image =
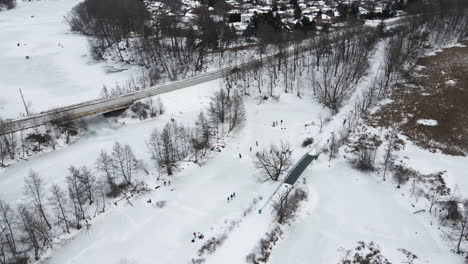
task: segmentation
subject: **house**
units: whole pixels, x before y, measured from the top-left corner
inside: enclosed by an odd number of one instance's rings
[[[254,13],[245,13],[241,14],[241,23],[243,23],[248,24],[253,16],[254,16]]]

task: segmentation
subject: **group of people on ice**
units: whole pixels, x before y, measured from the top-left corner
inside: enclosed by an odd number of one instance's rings
[[[232,201],[234,197],[235,199],[236,195],[234,191],[230,196],[227,197],[227,201],[229,204],[229,201]]]
[[[193,244],[197,238],[201,240],[202,239],[204,238],[204,235],[199,232],[197,233],[198,232],[193,232],[193,239],[191,241]]]

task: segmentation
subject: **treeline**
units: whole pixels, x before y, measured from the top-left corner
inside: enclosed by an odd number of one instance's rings
[[[312,75],[313,81],[314,92],[321,103],[335,112],[337,112],[343,104],[344,100],[353,93],[358,82],[365,74],[369,66],[368,62],[377,39],[375,33],[371,30],[363,28],[350,28],[352,29],[339,31],[337,33],[320,36],[311,40],[311,52],[315,52],[317,72]]]
[[[60,236],[90,225],[93,218],[106,210],[110,199],[116,198],[126,193],[132,193],[146,190],[145,185],[136,177],[141,171],[149,175],[149,170],[143,162],[137,159],[131,146],[116,141],[110,152],[101,150],[93,166],[70,166],[66,178],[66,187],[55,185],[49,186],[37,172],[31,170],[25,179],[24,188],[25,200],[16,205],[0,200],[0,264],[21,263],[28,263],[30,258],[38,260],[43,252],[53,246],[53,241]],[[212,143],[220,137],[239,127],[244,123],[246,116],[244,105],[243,96],[235,90],[221,89],[212,97],[208,108],[200,113],[193,127],[186,127],[173,119],[160,131],[155,129],[147,141],[147,145],[156,168],[160,175],[165,168],[167,175],[173,175],[178,161],[188,158],[197,163],[205,156],[208,150],[213,150]],[[125,195],[120,200],[129,197]]]
[[[70,143],[72,139],[78,136],[84,131],[86,130],[86,123],[82,121],[72,121],[69,116],[62,114],[55,114],[51,122],[43,126],[11,132],[5,132],[10,131],[9,126],[10,126],[9,122],[0,120],[0,167],[3,167],[16,160],[21,159],[25,159],[34,154],[46,151],[54,150],[63,145]]]
[[[354,104],[354,108],[346,117],[342,127],[333,133],[330,138],[329,142],[325,148],[331,159],[337,155],[339,147],[349,142],[349,138],[356,130],[360,121],[368,115],[371,108],[376,105],[379,101],[387,97],[395,86],[401,84],[406,76],[407,76],[414,70],[418,58],[429,51],[436,50],[456,43],[460,40],[468,38],[468,19],[462,15],[458,15],[458,10],[451,10],[450,12],[442,13],[424,13],[410,18],[404,25],[391,30],[387,30],[382,40],[383,44],[379,49],[383,57],[379,66],[368,87],[362,90]],[[361,144],[356,152],[357,156],[356,164],[364,164],[364,169],[374,169],[376,146],[373,144]]]
[[[91,36],[90,45],[93,54],[97,57],[102,57],[107,49],[112,48],[118,56],[121,61],[129,61],[137,63],[150,69],[150,79],[154,81],[164,77],[174,80],[186,77],[206,68],[206,55],[208,50],[225,49],[239,39],[235,30],[223,22],[215,22],[209,13],[207,6],[201,6],[196,11],[197,17],[189,27],[181,27],[182,21],[180,16],[166,15],[168,14],[151,15],[143,3],[137,0],[120,0],[116,3],[112,1],[87,0],[75,6],[67,18],[72,30]]]
[[[113,47],[115,52],[123,61],[123,49],[128,48],[129,44],[128,39],[136,33],[141,32],[146,28],[145,24],[150,15],[143,2],[135,0],[88,0],[82,2],[75,6],[67,17],[67,21],[73,31],[78,31],[86,35],[93,36],[90,42],[92,49],[94,55],[101,55],[105,48]],[[118,43],[123,40],[127,41],[125,47],[118,45],[113,45]]]
[[[93,168],[86,166],[70,166],[66,178],[66,189],[56,184],[49,186],[37,172],[31,170],[24,180],[24,190],[25,200],[16,205],[0,200],[0,263],[4,264],[17,263],[28,263],[30,258],[39,259],[44,250],[52,247],[54,239],[64,234],[69,234],[73,229],[78,230],[84,226],[88,227],[92,218],[105,211],[108,203],[108,198],[116,197],[131,187],[134,192],[140,184],[132,177],[144,166],[136,158],[130,146],[115,142],[111,153],[102,150]]]

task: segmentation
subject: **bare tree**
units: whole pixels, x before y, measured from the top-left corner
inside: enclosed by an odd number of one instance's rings
[[[80,183],[80,170],[75,167],[71,166],[69,169],[69,175],[67,176],[68,192],[70,200],[72,204],[73,213],[75,218],[75,227],[80,230],[81,226],[81,221],[86,218],[85,209],[84,207],[86,199],[86,195]]]
[[[44,183],[42,179],[38,174],[38,173],[31,170],[28,175],[25,179],[25,195],[30,197],[36,209],[47,225],[50,230],[52,227],[50,223],[46,214],[45,209],[43,202],[45,195]]]
[[[8,154],[11,160],[14,160],[16,156],[17,144],[18,144],[17,137],[15,132],[10,132],[12,133],[3,134],[5,135],[1,136],[4,144],[3,145],[7,154]]]
[[[15,221],[16,215],[10,204],[0,199],[0,235],[3,239],[7,247],[2,250],[6,253],[7,249],[14,259],[18,254],[17,240],[15,234]]]
[[[40,251],[45,247],[50,245],[52,239],[50,230],[42,217],[39,216],[36,212],[37,208],[31,208],[21,204],[18,208],[18,212],[20,223],[20,229],[23,235],[22,241],[28,248],[32,248],[34,250],[34,254],[35,260],[39,260],[39,255]]]
[[[208,113],[213,123],[217,124],[221,123],[225,123],[225,122],[228,117],[230,102],[230,98],[228,94],[225,89],[220,89],[219,91],[215,92],[215,94],[211,99],[208,109]]]
[[[200,151],[202,156],[204,155],[204,152],[202,152],[210,147],[210,141],[211,137],[210,132],[210,127],[208,121],[205,116],[204,112],[200,112],[200,113],[196,122],[195,121],[195,126],[191,141],[192,146],[195,152],[195,162],[198,162],[198,159],[200,155]]]
[[[65,233],[70,233],[70,224],[68,208],[68,202],[66,194],[58,185],[54,184],[50,189],[49,203],[53,208],[55,211],[56,224],[64,228]]]
[[[267,176],[267,180],[277,181],[282,173],[288,170],[291,165],[292,165],[290,145],[287,143],[281,142],[280,146],[271,145],[269,150],[264,150],[261,152],[257,152],[256,156],[257,158],[255,164],[257,168],[262,170],[263,174]]]
[[[307,194],[304,190],[300,189],[294,189],[291,185],[288,189],[280,194],[278,198],[273,202],[273,208],[275,213],[275,217],[279,224],[284,224],[291,220],[295,217],[301,201],[305,200],[307,198]]]
[[[235,90],[230,100],[229,119],[229,131],[231,131],[236,127],[243,124],[245,122],[246,118],[245,106],[244,105],[243,96],[241,95],[236,91]]]
[[[395,142],[397,138],[397,133],[395,129],[394,129],[389,133],[388,138],[388,142],[384,158],[384,164],[383,179],[385,182],[386,178],[386,174],[388,167],[392,162],[393,158],[392,152],[395,146]],[[400,188],[400,184],[398,184],[398,188]]]
[[[7,155],[6,148],[4,144],[3,139],[2,141],[0,137],[0,167],[4,167],[5,165],[5,160]]]
[[[456,221],[454,226],[454,230],[457,236],[457,245],[456,249],[458,254],[462,253],[461,252],[461,246],[462,242],[468,235],[468,200],[465,200],[462,202],[463,206],[463,211],[461,215],[461,219],[460,219]]]
[[[101,172],[104,176],[106,180],[106,182],[110,190],[110,194],[113,196],[117,196],[117,186],[115,182],[115,168],[113,165],[113,161],[112,157],[108,153],[103,150],[101,150],[101,151],[96,162],[96,166],[97,170]]]
[[[79,176],[79,180],[81,187],[81,188],[84,192],[86,197],[89,202],[90,206],[93,203],[94,199],[94,193],[96,186],[96,179],[92,172],[88,167],[84,166],[83,165],[80,169]]]
[[[319,68],[322,56],[323,56],[331,51],[330,49],[331,47],[331,40],[329,35],[327,34],[320,34],[319,36],[311,38],[309,41],[310,49],[313,54],[314,54],[316,61],[315,66],[316,64],[317,72],[319,69],[317,68]]]
[[[331,159],[336,157],[338,155],[338,151],[340,146],[340,142],[337,140],[334,132],[332,132],[331,135],[331,137],[328,142],[327,146],[327,150],[329,153],[329,161],[331,161]]]
[[[60,133],[64,134],[65,135],[66,143],[67,145],[70,141],[70,137],[78,134],[78,129],[77,125],[73,120],[72,116],[69,114],[60,112],[56,112],[53,116],[52,121],[51,119],[51,124],[57,127]]]
[[[172,135],[172,130],[169,124],[168,123],[160,134],[156,128],[152,133],[148,142],[147,143],[149,149],[152,154],[152,158],[155,162],[157,167],[165,167],[168,175],[172,175],[174,166],[176,161],[175,154],[175,148]]]
[[[349,29],[337,32],[335,35],[333,47],[328,53],[324,54],[319,67],[318,76],[314,83],[317,91],[317,95],[320,102],[332,110],[337,112],[342,105],[345,99],[354,91],[358,81],[363,77],[368,67],[368,63],[376,38],[369,30],[360,28],[361,29]]]
[[[443,196],[448,194],[448,192],[447,188],[443,185],[436,182],[431,187],[426,195],[426,196],[430,203],[429,212],[430,213],[431,213],[434,206],[435,205],[440,202]]]
[[[134,172],[137,168],[138,163],[131,147],[127,144],[123,146],[118,142],[116,142],[113,147],[112,157],[115,165],[116,171],[124,180],[127,185],[132,185],[132,176]]]

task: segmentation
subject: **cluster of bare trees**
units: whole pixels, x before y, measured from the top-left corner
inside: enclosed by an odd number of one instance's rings
[[[4,9],[8,10],[10,9],[14,9],[12,8],[16,7],[16,0],[0,0],[0,11]]]
[[[333,133],[326,148],[330,154],[330,158],[334,157],[333,152],[338,149],[341,145],[347,142],[349,137],[357,128],[360,120],[368,115],[369,109],[373,106],[381,99],[386,97],[392,90],[404,77],[414,69],[417,59],[428,51],[440,48],[466,38],[466,34],[468,26],[467,18],[460,14],[455,10],[449,10],[444,12],[423,13],[412,17],[382,40],[383,45],[379,47],[377,52],[383,55],[381,63],[370,85],[358,96],[353,109],[346,117],[341,128]],[[357,157],[362,163],[363,167],[373,168],[375,150],[364,147]],[[322,42],[324,45],[315,45],[314,51],[318,52],[322,46],[325,53],[329,53],[331,48],[335,45],[325,45],[331,42],[326,40],[326,35],[322,36],[310,41]],[[391,153],[394,141],[394,136],[392,136],[393,140],[387,145],[384,164],[385,172],[391,157]],[[322,64],[322,57],[320,52],[313,55],[317,61],[315,65]]]
[[[205,70],[208,50],[215,50],[219,49],[221,56],[225,49],[238,40],[234,29],[222,22],[216,22],[209,16],[207,8],[199,8],[197,11],[197,17],[190,28],[182,28],[179,26],[181,22],[179,17],[174,16],[160,15],[153,17],[151,23],[153,26],[149,29],[144,31],[137,40],[132,48],[132,54],[138,63],[151,69],[151,76],[164,75],[173,80],[195,75],[195,72]]]
[[[453,44],[466,37],[466,33],[468,30],[468,21],[466,17],[453,10],[445,13],[425,13],[414,16],[406,22],[406,26],[400,27],[397,32],[385,40],[385,44],[383,60],[375,80],[373,84],[371,97],[383,98],[390,92],[392,87],[398,84],[402,76],[412,71],[416,65],[416,60],[430,49],[436,50],[447,46]]]
[[[46,149],[50,149],[55,150],[59,142],[70,143],[72,137],[78,136],[83,131],[86,129],[86,124],[81,121],[72,121],[68,115],[60,114],[56,114],[48,125],[41,126],[26,130],[20,130],[12,133],[8,122],[3,122],[0,119],[0,166],[4,166],[8,165],[8,161],[12,161],[25,158],[34,153],[42,152]]]
[[[131,116],[133,117],[137,117],[141,120],[151,117],[153,118],[159,115],[163,115],[165,111],[165,107],[160,98],[161,97],[157,97],[155,100],[152,96],[142,101],[138,101],[131,105],[130,110],[135,114]]]
[[[454,250],[459,254],[464,254],[467,252],[466,247],[468,232],[468,200],[465,198],[461,198],[452,190],[448,187],[444,179],[445,172],[440,172],[424,175],[417,172],[402,165],[393,164],[392,169],[395,178],[397,178],[399,185],[407,182],[411,182],[411,197],[418,199],[422,197],[427,200],[428,212],[433,215],[437,216],[437,218],[444,227],[446,236],[453,244]]]
[[[227,85],[227,89],[221,89],[216,91],[209,104],[207,111],[209,119],[216,131],[220,130],[224,132],[225,127],[227,124],[227,131],[230,132],[235,128],[243,124],[246,118],[246,115],[243,95],[238,92],[238,90],[233,90],[232,87]]]
[[[90,41],[91,48],[95,57],[101,57],[106,48],[112,47],[121,60],[124,60],[123,51],[130,46],[129,38],[133,36],[134,32],[140,32],[144,30],[146,20],[151,16],[142,1],[134,0],[87,0],[74,7],[68,16],[67,20],[72,30],[82,32],[82,33],[93,37]],[[119,45],[122,40],[126,41],[125,46]]]
[[[71,229],[81,229],[84,222],[88,227],[91,217],[105,211],[108,197],[115,197],[128,187],[136,183],[133,176],[141,166],[135,157],[132,148],[128,145],[123,145],[116,141],[110,154],[102,150],[95,164],[95,169],[85,166],[80,167],[70,166],[66,180],[66,189],[56,184],[49,187],[37,172],[31,170],[25,179],[24,186],[24,192],[26,199],[18,205],[14,206],[7,202],[0,200],[0,264],[15,263],[25,263],[31,257],[38,260],[42,251],[52,246],[52,240],[57,236],[71,232]]]
[[[192,130],[174,121],[166,124],[162,130],[154,129],[147,143],[148,148],[152,154],[151,157],[154,161],[156,166],[158,169],[165,168],[168,175],[172,175],[177,162],[182,160],[192,153],[193,149],[192,140]],[[205,149],[207,146],[196,145],[198,148]],[[199,116],[204,119],[203,114]],[[204,120],[200,121],[204,124]]]
[[[351,28],[351,29],[339,31],[337,33],[322,36],[311,41],[316,58],[317,69],[317,73],[313,75],[314,81],[314,90],[320,102],[332,110],[337,112],[342,105],[345,99],[354,92],[357,83],[365,73],[369,65],[368,61],[371,55],[376,40],[375,36],[371,30],[364,28]]]
[[[225,133],[224,126],[227,125],[227,133],[231,132],[234,128],[241,126],[246,120],[246,115],[243,100],[243,96],[239,94],[237,90],[225,89],[221,89],[212,97],[206,112],[200,112],[193,127],[187,127],[177,122],[173,119],[165,125],[162,130],[154,129],[147,143],[148,148],[158,170],[165,168],[167,175],[172,175],[176,166],[178,161],[182,161],[192,154],[194,162],[198,162],[200,158],[205,156],[207,150],[211,149],[211,143]]]
[[[151,14],[143,2],[136,0],[101,1],[93,0],[87,0],[74,7],[68,16],[67,20],[72,30],[81,32],[92,37],[90,39],[91,52],[97,58],[102,58],[107,49],[111,49],[121,61],[136,63],[149,69],[151,85],[161,78],[168,78],[172,80],[183,78],[205,69],[208,51],[216,50],[222,55],[227,48],[239,39],[234,29],[224,22],[218,22],[214,21],[207,6],[203,5],[195,9],[196,17],[188,26],[181,26],[183,23],[181,15],[169,15],[163,11],[156,14]],[[180,8],[180,4],[176,5],[170,1],[166,1],[165,6],[176,9]],[[177,13],[181,10],[173,10]]]

